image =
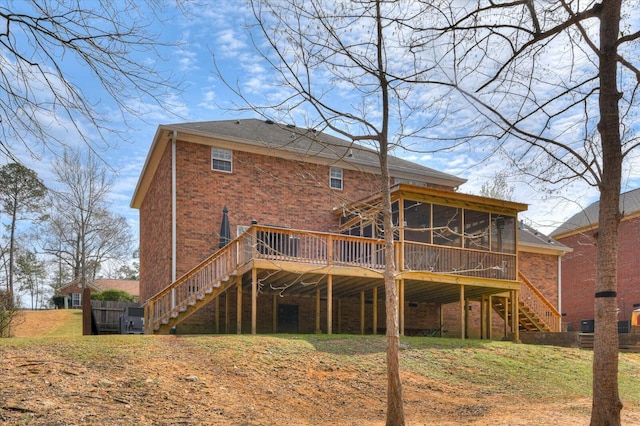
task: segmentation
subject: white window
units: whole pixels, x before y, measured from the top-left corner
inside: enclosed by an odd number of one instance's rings
[[[232,151],[225,149],[213,147],[212,150],[212,170],[222,171],[227,172],[232,172]]]
[[[82,295],[81,293],[72,293],[72,307],[81,307],[81,303]]]
[[[343,190],[343,171],[341,168],[337,168],[331,167],[330,170],[330,187],[333,189]]]

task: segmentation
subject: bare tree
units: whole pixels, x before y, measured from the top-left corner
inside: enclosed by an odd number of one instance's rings
[[[85,129],[87,124],[97,130],[103,143],[110,147],[113,137],[106,138],[117,128],[112,123],[128,123],[132,117],[140,117],[143,113],[138,103],[149,101],[168,110],[165,95],[180,88],[170,73],[171,68],[162,69],[158,47],[163,47],[162,38],[152,30],[152,23],[158,21],[164,2],[160,0],[84,1],[31,0],[0,3],[0,151],[12,159],[16,151],[27,151],[38,157],[44,152],[66,144],[65,135],[55,131],[56,125],[72,129],[90,146],[96,147],[98,139]],[[113,111],[104,107],[106,99],[114,101],[120,114],[119,118],[112,117]],[[93,85],[94,95],[85,89]]]
[[[107,197],[112,186],[112,178],[100,161],[91,152],[83,153],[66,151],[63,155],[54,161],[54,174],[59,187],[52,190],[50,215],[45,232],[46,238],[43,248],[72,270],[72,279],[80,284],[83,291],[89,281],[93,280],[101,264],[106,261],[120,261],[127,258],[131,251],[132,237],[125,218],[110,211]]]
[[[381,202],[379,208],[382,218],[385,252],[386,336],[387,342],[386,362],[387,368],[387,425],[401,425],[405,424],[399,364],[399,332],[394,239],[388,158],[391,151],[402,144],[406,138],[419,136],[437,124],[421,115],[430,106],[430,100],[413,93],[412,84],[424,82],[432,66],[413,54],[402,41],[411,36],[413,21],[424,9],[381,0],[348,2],[291,0],[256,1],[250,3],[256,20],[254,45],[275,72],[267,105],[252,101],[239,87],[231,87],[247,104],[239,108],[256,111],[266,117],[278,120],[304,112],[307,127],[331,131],[359,144],[368,146],[377,151],[380,165]]]
[[[8,226],[9,234],[7,285],[7,289],[9,297],[14,297],[14,279],[16,231],[18,221],[27,218],[43,209],[41,203],[46,195],[46,188],[42,182],[34,171],[18,163],[10,163],[0,167],[0,203],[3,210],[9,217],[10,221]]]
[[[510,185],[508,181],[509,175],[504,171],[500,171],[495,173],[492,180],[482,184],[479,194],[485,197],[497,199],[513,201],[514,186]]]
[[[522,0],[509,2],[478,2],[473,4],[450,2],[424,2],[436,19],[420,28],[421,37],[412,41],[413,49],[427,55],[433,52],[434,40],[438,39],[443,71],[474,108],[487,117],[496,130],[492,134],[511,155],[514,163],[522,171],[542,180],[547,185],[561,184],[580,178],[600,191],[597,242],[597,274],[595,288],[595,343],[594,347],[592,425],[619,425],[622,406],[618,391],[617,270],[618,224],[622,215],[619,209],[622,170],[639,143],[637,120],[640,101],[640,66],[638,50],[640,31],[636,17],[638,2],[617,0],[577,2],[573,1],[545,2]]]

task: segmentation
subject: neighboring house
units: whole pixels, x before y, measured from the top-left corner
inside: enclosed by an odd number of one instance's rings
[[[552,236],[563,244],[572,248],[573,252],[564,256],[562,271],[562,312],[565,316],[564,321],[568,323],[569,330],[578,331],[592,331],[594,316],[596,265],[596,237],[598,230],[599,202],[595,202],[570,218],[553,232]],[[620,211],[623,215],[619,225],[617,294],[619,313],[618,317],[622,325],[631,320],[634,309],[640,308],[640,240],[640,188],[620,195]],[[621,331],[627,327],[622,326]]]
[[[139,281],[135,280],[100,279],[97,279],[87,285],[91,293],[100,292],[107,290],[121,290],[126,292],[133,296],[135,301],[139,301],[140,289]],[[56,290],[56,294],[67,295],[68,299],[65,306],[69,308],[82,308],[82,288],[80,283],[76,282],[72,282]]]
[[[204,333],[226,332],[377,333],[385,329],[384,251],[380,221],[380,176],[377,152],[311,129],[251,119],[160,125],[157,131],[130,205],[140,210],[140,296],[145,305],[145,323],[149,332]],[[560,326],[557,291],[547,281],[557,282],[557,272],[541,281],[541,291],[523,298],[518,263],[521,255],[542,250],[551,262],[543,268],[556,270],[563,249],[533,247],[540,242],[521,245],[517,214],[527,208],[524,204],[459,193],[456,188],[465,180],[395,157],[389,157],[396,244],[396,271],[401,333],[436,334],[446,327],[452,335],[470,335],[469,303],[480,302],[483,312],[495,312],[502,325],[493,321],[494,315],[481,315],[473,332],[491,339],[493,328],[518,333],[520,329],[558,331]],[[447,324],[447,308],[458,314]],[[520,260],[522,270],[529,260]]]

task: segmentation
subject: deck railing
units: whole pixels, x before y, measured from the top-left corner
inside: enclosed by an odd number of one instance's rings
[[[178,316],[180,312],[184,311],[198,299],[203,299],[205,294],[212,292],[215,287],[219,287],[223,281],[228,281],[230,275],[237,267],[239,240],[234,240],[223,249],[218,251],[150,299],[147,303],[145,311],[145,326],[156,330],[162,323],[167,323],[170,318]]]
[[[178,315],[224,282],[240,267],[254,259],[263,259],[273,261],[286,261],[327,266],[350,266],[381,271],[385,268],[385,250],[383,240],[362,237],[255,225],[147,301],[145,325],[156,329]],[[516,255],[408,242],[404,243],[404,270],[414,270],[509,280],[516,280]],[[396,249],[400,248],[397,241]]]
[[[311,264],[353,266],[379,270],[384,269],[384,241],[375,239],[337,234],[257,226],[243,234],[245,242],[243,246],[252,248],[244,251],[244,255],[259,259],[300,262]],[[248,257],[242,260],[251,260]]]
[[[516,280],[516,254],[493,252],[436,245],[404,241],[404,269],[412,271],[426,271],[438,273],[507,280]]]

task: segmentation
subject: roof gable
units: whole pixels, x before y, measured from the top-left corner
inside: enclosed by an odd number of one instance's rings
[[[575,214],[567,220],[550,234],[555,238],[562,238],[587,229],[594,229],[598,227],[599,209],[599,201],[596,201],[583,210]],[[633,217],[640,214],[640,188],[620,194],[619,208],[625,218]]]
[[[133,296],[139,296],[139,281],[135,280],[104,279],[97,279],[93,282],[93,286],[97,288],[99,291],[112,290],[119,290],[124,291],[128,293]]]

